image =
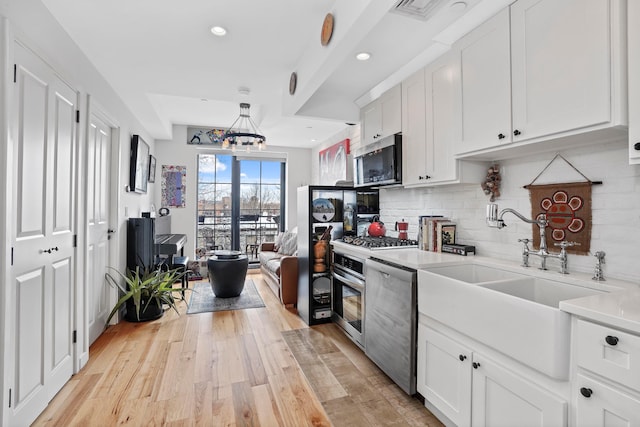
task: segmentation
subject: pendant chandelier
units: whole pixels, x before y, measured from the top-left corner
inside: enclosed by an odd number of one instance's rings
[[[266,147],[266,137],[262,135],[258,127],[250,116],[250,103],[240,103],[240,114],[230,127],[224,134],[223,138],[222,147],[227,148],[231,147],[234,152],[237,146],[243,146],[248,152],[252,147],[257,147],[260,151]]]

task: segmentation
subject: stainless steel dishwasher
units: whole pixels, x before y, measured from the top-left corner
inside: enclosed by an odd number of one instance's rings
[[[408,394],[413,395],[416,391],[416,348],[417,326],[417,301],[416,270],[411,269],[375,258],[368,258],[365,269],[366,285],[365,296],[366,300],[365,321],[365,353],[373,361],[398,385]]]

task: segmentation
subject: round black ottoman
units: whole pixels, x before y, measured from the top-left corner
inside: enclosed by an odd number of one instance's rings
[[[244,287],[245,279],[248,267],[248,257],[242,254],[238,251],[216,251],[214,257],[210,257],[207,262],[208,268],[209,279],[214,295],[220,298],[225,298],[236,297],[240,295]]]

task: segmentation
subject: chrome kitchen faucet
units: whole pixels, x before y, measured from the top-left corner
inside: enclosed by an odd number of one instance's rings
[[[568,274],[567,263],[567,255],[566,248],[572,246],[578,245],[577,243],[564,241],[554,245],[562,248],[559,254],[549,253],[546,240],[546,228],[549,224],[545,214],[541,214],[535,219],[531,219],[527,218],[512,208],[506,208],[498,213],[498,208],[497,204],[489,204],[486,211],[487,213],[486,221],[488,226],[500,229],[506,226],[503,219],[504,214],[510,213],[527,223],[539,225],[540,247],[538,251],[530,249],[528,245],[530,239],[519,239],[519,242],[525,243],[522,253],[522,266],[529,267],[528,258],[529,255],[534,255],[541,258],[540,270],[547,270],[546,265],[546,259],[550,257],[560,259],[560,273],[564,274]]]

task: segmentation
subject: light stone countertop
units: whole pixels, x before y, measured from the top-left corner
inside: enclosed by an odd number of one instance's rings
[[[560,309],[583,318],[605,324],[640,335],[640,284],[613,279],[608,279],[604,282],[598,282],[591,280],[591,275],[583,273],[575,272],[565,275],[558,273],[555,265],[550,266],[550,270],[542,271],[535,267],[525,268],[521,266],[516,262],[487,257],[476,256],[472,255],[466,256],[451,254],[422,251],[415,248],[372,250],[332,240],[333,249],[364,258],[374,257],[386,261],[418,270],[440,265],[446,265],[468,263],[476,263],[521,273],[604,291],[600,294],[560,302]]]

